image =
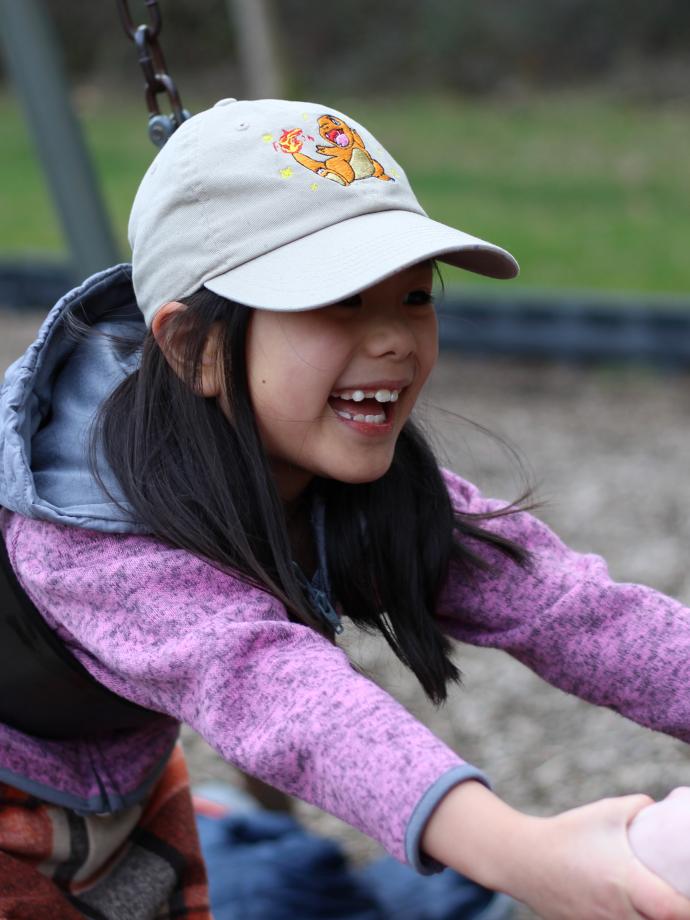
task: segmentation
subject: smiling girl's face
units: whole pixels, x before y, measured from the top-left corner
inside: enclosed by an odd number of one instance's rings
[[[301,312],[253,311],[246,344],[249,389],[258,426],[282,499],[289,502],[299,496],[314,475],[352,483],[372,481],[384,475],[392,461],[396,441],[437,358],[437,322],[432,296],[432,264],[425,262],[402,271],[348,299],[330,306]]]

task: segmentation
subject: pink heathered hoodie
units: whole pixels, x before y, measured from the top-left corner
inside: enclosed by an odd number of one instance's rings
[[[190,724],[229,762],[273,785],[333,813],[380,842],[391,853],[425,871],[419,843],[426,821],[444,794],[457,783],[483,774],[463,761],[379,687],[353,669],[344,653],[307,627],[290,622],[282,605],[268,594],[227,575],[183,551],[170,548],[146,536],[101,533],[14,516],[7,521],[6,538],[13,567],[37,607],[87,669],[103,684],[130,700],[162,712],[160,727],[81,746],[35,740],[6,728],[0,730],[0,776],[8,781],[17,778],[73,796],[116,803],[129,800],[173,741],[176,719]],[[534,557],[527,572],[484,544],[476,549],[496,565],[495,573],[476,572],[470,584],[451,574],[437,612],[444,630],[461,641],[506,649],[557,687],[613,709],[644,725],[690,741],[690,610],[647,587],[612,583],[601,558],[571,552],[544,524],[522,512],[488,522],[486,526],[522,544]],[[451,473],[444,474],[456,510],[480,513],[501,505],[482,498],[475,488]]]

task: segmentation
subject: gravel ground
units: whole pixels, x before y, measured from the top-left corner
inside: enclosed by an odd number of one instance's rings
[[[523,486],[514,456],[466,420],[475,421],[517,448],[543,506],[538,513],[572,546],[605,555],[615,579],[645,582],[690,604],[690,571],[686,554],[690,541],[690,492],[687,482],[690,447],[690,374],[670,374],[638,368],[576,367],[468,357],[443,355],[420,412],[436,432],[442,460],[495,497],[516,498]],[[514,806],[535,814],[548,814],[607,796],[643,791],[659,798],[675,785],[690,783],[690,748],[636,726],[611,712],[592,707],[547,686],[525,668],[502,653],[459,646],[457,652],[465,683],[440,711],[425,702],[414,679],[395,662],[382,643],[347,630],[343,641],[355,660],[465,758],[487,770],[498,793]],[[375,845],[335,819],[299,802],[294,810],[309,827],[341,839],[354,861],[366,860],[378,851]],[[184,737],[193,779],[221,777],[241,784],[242,779],[191,732]],[[0,313],[0,362],[4,367],[29,342],[38,317]],[[523,910],[522,920],[534,916]]]

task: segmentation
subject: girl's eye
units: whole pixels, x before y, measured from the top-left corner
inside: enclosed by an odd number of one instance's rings
[[[350,297],[338,302],[337,302],[336,306],[345,307],[354,307],[361,306],[362,302],[361,295],[359,294],[355,294]]]
[[[404,301],[406,305],[419,306],[431,305],[434,301],[434,298],[431,292],[424,290],[418,290],[408,293]]]
[[[428,291],[419,289],[408,293],[405,297],[403,303],[410,306],[424,306],[432,304],[434,300],[432,293]],[[360,294],[355,294],[350,297],[337,302],[336,306],[341,307],[358,307],[362,306],[362,298]]]

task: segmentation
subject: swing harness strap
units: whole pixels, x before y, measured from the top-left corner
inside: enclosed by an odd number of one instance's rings
[[[18,581],[10,563],[4,541],[0,537],[0,721],[27,734],[51,740],[73,740],[106,734],[119,729],[136,728],[156,718],[159,714],[130,702],[112,692],[91,676],[48,625]]]

